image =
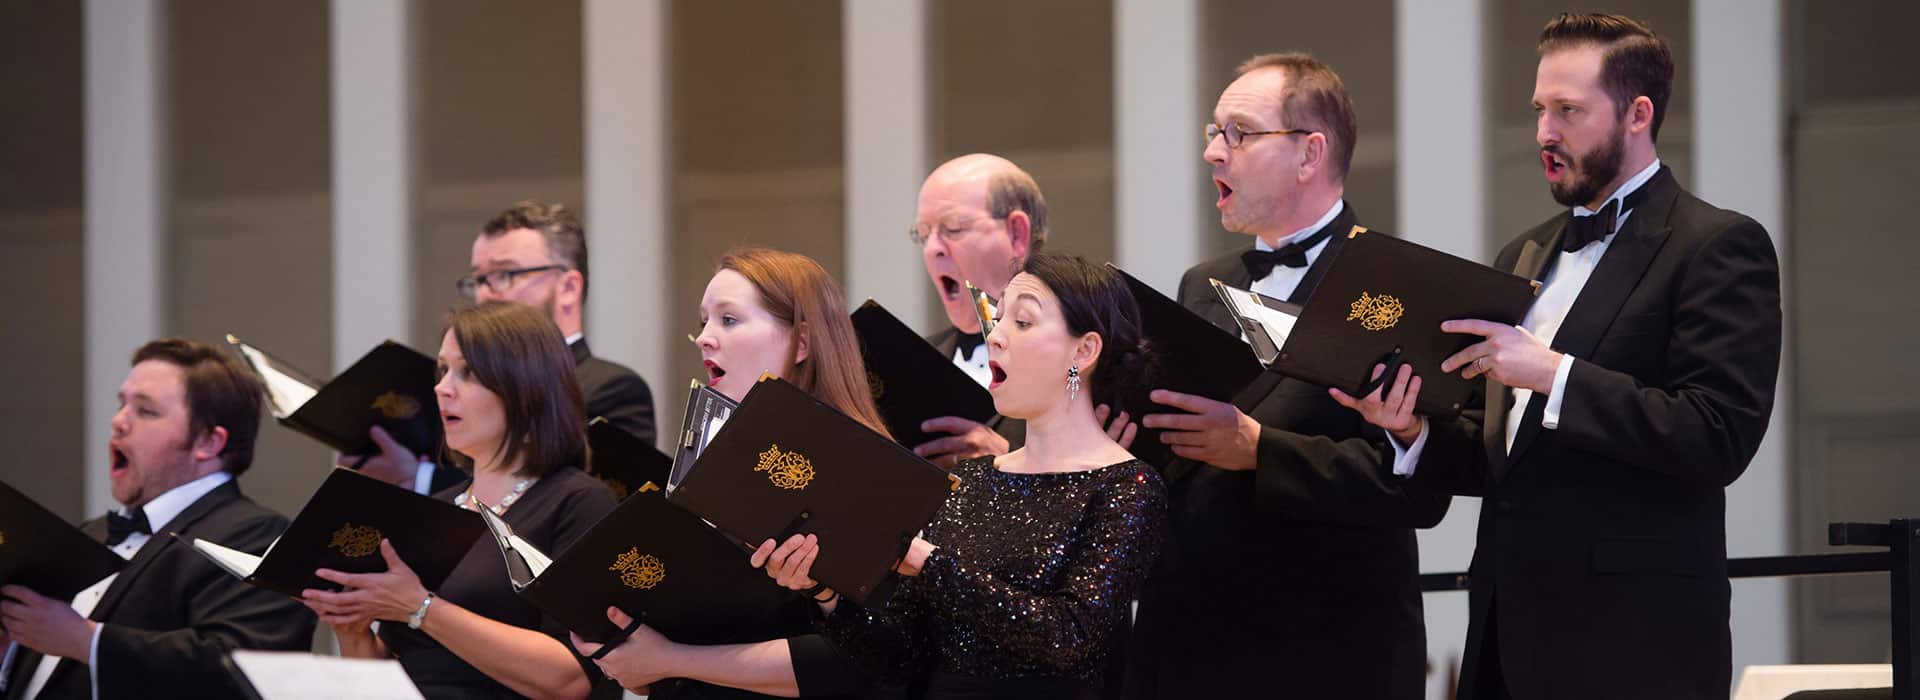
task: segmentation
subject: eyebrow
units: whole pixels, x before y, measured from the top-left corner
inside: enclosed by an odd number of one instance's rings
[[[1030,292],[1022,292],[1016,295],[1015,300],[1026,299],[1031,301],[1036,305],[1044,309],[1044,304],[1038,296]]]

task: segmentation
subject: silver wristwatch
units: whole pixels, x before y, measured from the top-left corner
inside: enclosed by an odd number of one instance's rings
[[[411,629],[418,630],[422,625],[428,609],[435,597],[433,593],[429,592],[420,605],[409,617],[407,621],[407,626]]]

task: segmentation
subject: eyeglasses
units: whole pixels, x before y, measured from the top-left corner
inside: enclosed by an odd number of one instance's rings
[[[950,244],[957,243],[975,230],[975,221],[970,221],[957,228],[951,228],[941,225],[937,225],[939,236],[946,242]],[[916,248],[924,248],[926,242],[933,234],[916,226],[907,231],[910,240]],[[989,216],[985,217],[990,220],[1006,220],[1005,216]]]
[[[479,287],[484,286],[494,293],[501,294],[513,288],[516,279],[522,276],[552,270],[565,270],[568,266],[557,264],[491,271],[481,275],[470,275],[459,278],[455,283],[457,291],[465,298],[469,300],[475,299]]]
[[[1267,135],[1291,135],[1316,133],[1312,130],[1302,129],[1292,129],[1257,131],[1244,131],[1237,123],[1229,122],[1225,127],[1211,123],[1207,124],[1205,128],[1205,143],[1209,144],[1217,137],[1224,136],[1226,146],[1231,149],[1238,149],[1244,141],[1246,136]]]

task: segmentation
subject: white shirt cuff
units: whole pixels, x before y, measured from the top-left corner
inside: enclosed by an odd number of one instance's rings
[[[436,470],[435,463],[423,459],[417,466],[416,478],[414,482],[413,490],[417,493],[423,495],[431,495],[432,478]]]
[[[1557,367],[1554,380],[1543,411],[1542,428],[1551,430],[1558,429],[1560,416],[1565,390],[1575,358],[1569,354],[1563,354]]]
[[[1429,423],[1423,416],[1420,420],[1420,429],[1418,435],[1412,444],[1407,446],[1402,446],[1392,433],[1388,431],[1388,441],[1396,453],[1392,465],[1392,473],[1397,476],[1412,476],[1421,453],[1427,440]]]
[[[97,656],[97,650],[101,635],[105,627],[104,623],[97,623],[94,627],[85,662],[88,668],[91,697],[95,700],[99,699],[98,665],[94,662]]]

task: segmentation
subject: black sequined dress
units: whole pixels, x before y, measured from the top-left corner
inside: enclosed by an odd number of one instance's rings
[[[925,682],[928,698],[1085,697],[1097,692],[1107,653],[1123,634],[1130,604],[1158,554],[1165,509],[1165,488],[1155,470],[1137,459],[1087,471],[1033,474],[1000,472],[988,457],[962,462],[953,469],[963,480],[925,531],[924,538],[936,546],[918,576],[906,578],[883,609],[869,609],[845,600],[820,624],[825,635],[878,676],[901,682]]]

